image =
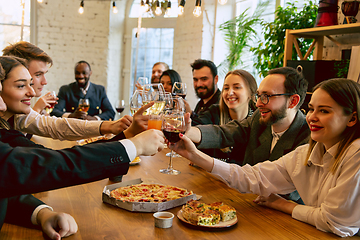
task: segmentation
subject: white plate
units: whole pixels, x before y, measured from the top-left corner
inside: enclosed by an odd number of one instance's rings
[[[140,163],[141,162],[141,158],[137,157],[133,160],[133,161],[128,164],[131,165],[135,165]]]
[[[200,228],[225,228],[230,227],[234,225],[238,222],[237,216],[231,220],[225,222],[221,221],[217,224],[216,225],[208,226],[198,225],[188,221],[182,216],[182,210],[179,210],[177,214],[177,216],[181,221],[191,225],[196,226]]]

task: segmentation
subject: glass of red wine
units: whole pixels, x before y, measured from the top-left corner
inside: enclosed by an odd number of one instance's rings
[[[181,133],[185,134],[185,127],[184,112],[176,109],[171,109],[173,110],[166,110],[164,114],[163,115],[162,130],[166,138],[169,142],[170,144],[174,144],[180,140],[179,134]],[[176,175],[180,174],[180,171],[176,170],[173,168],[172,157],[172,151],[171,149],[170,160],[170,161],[167,169],[160,169],[160,172],[163,173],[171,175]]]
[[[187,88],[186,83],[179,82],[175,82],[172,89],[172,94],[178,96],[183,97],[181,98],[185,99],[187,92]]]
[[[125,100],[117,100],[115,110],[116,108],[116,110],[119,114],[120,116],[123,111],[124,111],[125,107]]]

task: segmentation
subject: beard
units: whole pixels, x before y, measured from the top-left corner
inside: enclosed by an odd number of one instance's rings
[[[151,83],[160,83],[160,78],[158,78],[154,76],[154,77],[151,78]]]
[[[196,95],[201,99],[206,99],[210,97],[214,94],[215,90],[215,85],[213,81],[212,87],[210,89],[206,86],[200,87],[198,87],[194,90],[196,91]],[[204,89],[208,91],[202,92],[198,92],[198,89]]]
[[[279,110],[275,111],[271,111],[271,114],[269,118],[267,119],[261,118],[260,116],[259,122],[261,125],[270,126],[273,124],[274,124],[283,119],[287,116],[286,109],[287,111],[287,107],[285,103]]]

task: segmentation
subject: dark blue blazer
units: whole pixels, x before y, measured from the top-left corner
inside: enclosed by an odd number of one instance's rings
[[[34,209],[43,202],[29,194],[95,181],[109,177],[117,176],[126,174],[128,170],[130,160],[123,145],[113,140],[118,140],[124,138],[124,134],[120,134],[116,137],[110,140],[99,143],[93,143],[82,146],[76,146],[70,149],[56,150],[47,149],[40,145],[34,143],[28,139],[21,133],[15,130],[10,130],[0,129],[0,230],[4,221],[18,225],[31,226],[31,215]]]
[[[61,117],[65,112],[73,112],[78,108],[79,99],[88,98],[90,102],[90,108],[88,112],[89,116],[99,116],[103,120],[114,119],[115,112],[106,94],[105,87],[91,83],[85,97],[83,93],[78,86],[76,82],[74,82],[68,85],[63,85],[60,89],[57,97],[59,98],[58,102],[55,106],[51,114],[53,116]]]

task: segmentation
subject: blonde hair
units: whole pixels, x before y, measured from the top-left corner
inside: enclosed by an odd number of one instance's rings
[[[346,150],[352,142],[360,137],[360,125],[359,121],[360,117],[360,85],[354,81],[347,79],[343,79],[337,78],[335,79],[330,79],[319,83],[313,88],[313,92],[317,90],[317,89],[321,89],[327,92],[335,102],[341,106],[345,115],[348,116],[355,113],[357,117],[357,121],[355,125],[351,127],[347,127],[342,134],[335,156],[335,160],[331,168],[331,172],[334,174],[341,162],[342,156]],[[317,141],[310,139],[308,152],[305,163],[306,164],[315,145]]]
[[[257,84],[255,79],[250,73],[246,71],[241,69],[236,69],[238,70],[230,71],[226,74],[225,78],[232,74],[235,75],[240,76],[245,82],[250,94],[249,107],[249,112],[256,109],[255,104],[252,100],[250,96],[254,95],[257,90]],[[220,113],[220,125],[228,123],[231,119],[230,118],[229,109],[227,105],[225,103],[222,96],[221,96],[220,101],[219,103]],[[221,95],[223,95],[224,89],[223,87]]]

